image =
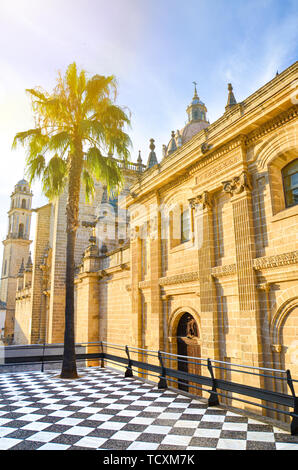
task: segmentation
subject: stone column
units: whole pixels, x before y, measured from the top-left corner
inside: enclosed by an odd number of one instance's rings
[[[202,357],[214,359],[219,359],[219,337],[218,320],[216,296],[216,289],[214,281],[211,274],[212,267],[214,266],[214,246],[213,233],[212,200],[211,194],[206,191],[190,200],[191,207],[195,209],[195,229],[196,231],[195,238],[197,245],[199,262],[198,267],[200,286],[200,308],[202,336]]]
[[[163,349],[163,326],[162,303],[160,288],[159,283],[159,279],[161,276],[161,217],[159,209],[159,198],[156,194],[156,203],[150,207],[152,208],[150,215],[149,230],[149,246],[150,251],[149,255],[150,263],[150,305],[148,313],[148,326],[150,326],[150,330],[146,332],[148,348],[155,350]]]
[[[139,283],[141,280],[141,243],[139,230],[139,226],[134,226],[131,230],[130,252],[131,292],[131,304],[132,308],[131,313],[131,328],[132,346],[137,347],[141,347],[142,343],[142,316],[141,312],[142,308],[141,301],[141,293],[139,287]]]
[[[99,337],[100,296],[99,287],[100,276],[99,267],[100,260],[98,247],[91,240],[91,244],[84,252],[82,269],[78,277],[75,282],[76,286],[76,342],[98,342]],[[98,352],[98,346],[89,346],[85,349],[87,353],[93,353]],[[87,366],[98,366],[100,362],[96,361],[88,361]]]
[[[244,170],[240,175],[235,177],[231,180],[223,183],[223,187],[224,191],[230,193],[233,212],[233,219],[235,243],[239,309],[239,337],[241,348],[241,363],[244,365],[257,366],[262,366],[262,358],[261,335],[259,310],[258,301],[256,275],[253,266],[253,260],[255,257],[255,247],[251,191],[252,187],[251,178],[248,172]],[[255,385],[261,385],[256,378],[247,376],[246,383],[251,382]]]

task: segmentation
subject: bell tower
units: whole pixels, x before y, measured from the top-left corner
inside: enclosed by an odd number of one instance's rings
[[[8,343],[12,341],[14,329],[15,297],[17,286],[17,276],[22,263],[26,264],[29,256],[29,250],[31,242],[29,239],[32,211],[31,207],[33,194],[30,189],[29,183],[23,179],[16,184],[11,195],[11,204],[8,213],[8,230],[6,238],[3,242],[4,247],[1,276],[0,300],[3,304],[6,311],[4,332],[2,332],[5,341]]]

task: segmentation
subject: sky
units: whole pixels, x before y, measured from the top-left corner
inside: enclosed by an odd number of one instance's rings
[[[131,112],[132,126],[129,133],[133,143],[131,159],[136,162],[139,149],[146,164],[149,152],[149,138],[155,138],[157,159],[161,161],[162,145],[168,143],[172,131],[183,127],[187,119],[186,108],[193,96],[193,81],[197,81],[198,96],[207,105],[209,122],[213,122],[223,114],[227,98],[227,83],[232,82],[236,100],[241,101],[251,94],[297,60],[298,46],[298,0],[60,0],[0,0],[0,240],[6,238],[8,222],[7,214],[14,185],[24,176],[25,150],[21,148],[13,151],[11,147],[14,135],[18,132],[34,127],[30,101],[24,89],[40,86],[50,92],[54,88],[58,71],[64,72],[68,65],[74,61],[90,75],[115,75],[118,83],[118,95],[117,104],[128,107]],[[37,207],[47,202],[41,193],[39,182],[33,184],[33,207]],[[31,229],[31,239],[35,235]]]

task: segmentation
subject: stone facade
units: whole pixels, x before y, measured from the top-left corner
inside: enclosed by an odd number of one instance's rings
[[[238,104],[233,96],[219,120],[205,126],[182,145],[165,147],[162,161],[135,175],[130,182],[130,190],[120,207],[129,212],[130,230],[124,243],[104,254],[91,243],[80,262],[86,240],[77,246],[78,275],[76,281],[76,311],[77,341],[85,342],[98,340],[152,350],[164,350],[176,354],[179,349],[179,330],[183,316],[187,313],[195,320],[198,330],[195,341],[197,354],[219,360],[255,367],[290,369],[294,378],[298,379],[298,242],[298,193],[290,205],[285,192],[284,167],[298,160],[298,66],[296,62],[242,102]],[[47,333],[42,337],[51,342],[61,341],[63,328],[63,302],[65,223],[62,210],[54,206],[51,252],[52,259],[48,279],[49,287],[40,294],[47,309],[43,310]],[[234,372],[228,377],[240,382],[263,385],[265,381]],[[20,318],[25,308],[26,292],[23,288],[17,295],[17,311]],[[29,342],[40,340],[33,333],[33,309],[31,330],[26,336]],[[269,378],[264,385],[276,387]],[[31,290],[31,303],[36,294]]]

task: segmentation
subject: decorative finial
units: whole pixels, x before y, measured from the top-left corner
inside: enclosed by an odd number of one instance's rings
[[[197,92],[197,87],[196,89],[197,82],[193,81],[192,83],[194,84],[194,89],[195,87],[194,92],[194,97],[198,97]]]
[[[280,75],[279,74],[278,70],[277,69],[276,76]]]
[[[23,257],[22,261],[19,271],[18,275],[23,275],[24,269],[24,259]]]
[[[147,167],[146,168],[148,169],[152,167],[158,163],[156,155],[154,149],[155,151],[155,147],[154,140],[155,139],[151,138],[149,147],[151,151],[150,151],[147,163]]]
[[[230,83],[228,83],[228,98],[226,108],[225,106],[226,111],[236,104],[237,104],[237,102],[234,95],[233,90],[232,84]]]
[[[140,164],[142,164],[141,151],[142,150],[139,150],[137,162]]]
[[[26,271],[31,271],[32,269],[33,264],[32,261],[31,256],[31,252],[29,252],[29,255],[26,266]]]

